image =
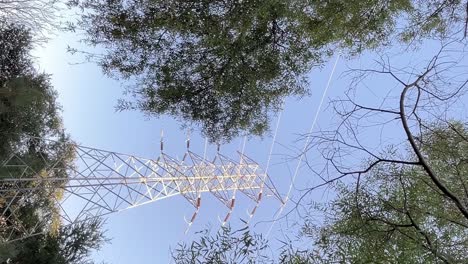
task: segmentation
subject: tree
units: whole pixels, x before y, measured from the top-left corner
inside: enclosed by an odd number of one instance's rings
[[[7,153],[11,153],[16,144],[21,143],[24,136],[43,137],[56,137],[63,133],[63,129],[61,119],[59,114],[60,108],[56,101],[57,94],[51,85],[47,74],[43,73],[39,73],[33,68],[33,64],[29,53],[32,48],[32,39],[30,31],[22,26],[7,24],[0,24],[0,31],[0,131],[3,140],[0,143],[0,157],[4,158]]]
[[[54,22],[56,14],[58,10],[58,0],[0,0],[0,16],[2,23],[13,25],[20,25],[37,34],[33,35],[39,37],[37,40],[41,40],[46,32],[50,30],[57,25]]]
[[[57,235],[49,234],[41,236],[32,237],[24,241],[15,242],[7,246],[7,252],[0,252],[0,263],[19,264],[87,264],[93,263],[89,258],[91,250],[98,250],[104,243],[108,241],[101,230],[103,226],[102,220],[98,219],[94,219],[87,222],[82,222],[75,225],[61,227]]]
[[[138,109],[150,115],[170,114],[190,124],[201,125],[203,133],[212,141],[228,140],[242,133],[262,135],[267,131],[269,113],[280,109],[285,96],[307,94],[307,82],[305,75],[314,66],[318,66],[336,50],[341,49],[353,55],[367,48],[374,48],[388,43],[395,35],[397,21],[401,21],[405,30],[397,32],[399,37],[411,41],[427,35],[442,34],[455,28],[464,17],[464,7],[460,1],[419,1],[401,0],[383,1],[379,0],[357,1],[309,1],[305,0],[283,1],[274,0],[262,1],[211,1],[207,0],[187,1],[103,1],[73,0],[68,3],[84,12],[78,23],[70,26],[70,31],[83,30],[86,36],[84,42],[103,49],[104,54],[88,54],[90,59],[97,61],[107,75],[132,81],[129,91],[137,100],[121,100],[118,109]],[[71,48],[70,52],[78,52]]]
[[[30,32],[21,26],[15,26],[15,25],[2,22],[0,25],[0,33],[2,37],[0,40],[1,53],[0,54],[0,76],[1,88],[5,87],[7,81],[16,77],[22,74],[30,72],[30,59],[29,52],[32,48],[32,44],[30,40]],[[6,92],[2,90],[2,96]]]
[[[360,180],[359,187],[342,184],[337,186],[337,197],[326,211],[328,213],[327,224],[319,228],[319,232],[306,228],[305,234],[315,238],[316,245],[321,251],[325,260],[350,263],[466,263],[468,259],[466,253],[468,249],[468,221],[459,210],[428,177],[427,173],[420,168],[412,166],[400,166],[394,163],[389,163],[374,167]],[[424,131],[425,142],[421,150],[442,182],[459,197],[467,197],[468,147],[468,126],[458,123],[451,123],[442,125],[435,125]]]
[[[2,24],[0,28],[1,69],[0,74],[0,134],[1,138],[0,145],[0,164],[7,160],[11,154],[19,151],[21,159],[28,163],[35,172],[40,172],[51,162],[72,162],[73,158],[72,153],[66,146],[71,142],[68,136],[64,134],[59,106],[56,102],[56,93],[50,83],[48,74],[39,73],[35,70],[29,53],[32,48],[32,37],[29,30],[22,26]],[[57,194],[43,193],[38,195],[33,199],[28,199],[28,203],[22,202],[23,224],[32,228],[40,220],[35,213],[35,208],[48,208],[45,212],[52,213],[56,211],[54,204],[50,197]],[[19,167],[17,172],[0,169],[0,178],[12,175],[22,175]],[[50,177],[66,177],[66,171],[57,171],[52,175],[42,175]],[[44,140],[44,138],[54,138],[65,144]],[[1,187],[6,188],[8,184],[4,183]],[[4,208],[3,201],[0,205]],[[31,172],[29,176],[34,177]]]
[[[428,178],[424,171],[416,167],[400,166],[391,163],[374,167],[360,180],[359,187],[341,184],[337,188],[337,197],[326,210],[328,217],[327,224],[315,230],[306,225],[304,234],[315,239],[316,247],[321,250],[321,257],[327,261],[362,263],[466,263],[468,246],[468,221],[461,213]],[[441,180],[450,187],[451,191],[458,194],[462,197],[466,196],[467,173],[468,165],[466,161],[468,143],[466,139],[468,131],[461,123],[454,123],[450,126],[435,126],[424,132],[426,143],[422,150]]]
[[[71,140],[64,132],[59,106],[56,101],[57,95],[50,82],[47,74],[37,72],[34,68],[30,55],[33,39],[30,31],[24,26],[8,24],[0,24],[0,188],[3,197],[8,197],[8,202],[0,198],[0,263],[43,263],[72,264],[90,263],[89,252],[93,249],[98,249],[106,240],[102,229],[102,221],[98,219],[91,222],[81,223],[71,226],[61,226],[58,203],[62,195],[60,189],[52,187],[29,195],[17,195],[10,197],[4,192],[12,187],[10,182],[1,182],[6,177],[66,178],[68,172],[64,170],[45,171],[51,163],[72,163],[74,159]],[[15,157],[29,164],[29,169],[25,171],[21,167],[3,168],[3,162],[10,161],[13,153],[17,153]],[[13,186],[17,188],[27,188],[39,185],[40,181]],[[26,239],[21,239],[25,231],[38,234]],[[48,141],[49,137],[57,141]]]
[[[464,43],[445,39],[436,55],[420,69],[413,66],[397,69],[390,64],[390,59],[383,57],[377,69],[359,69],[350,71],[356,74],[353,84],[344,98],[331,101],[339,119],[338,126],[332,130],[324,130],[312,135],[313,143],[310,147],[318,148],[326,162],[325,169],[313,172],[322,179],[321,183],[308,189],[297,203],[302,204],[307,194],[324,186],[335,187],[337,197],[330,203],[318,208],[323,213],[325,224],[320,226],[306,220],[302,233],[314,241],[314,258],[326,263],[333,262],[356,263],[466,263],[468,246],[468,177],[468,132],[464,105],[467,89],[466,61],[462,60]],[[388,95],[374,105],[359,103],[363,95],[359,88],[367,86],[366,80],[376,76],[380,82],[394,84]],[[365,163],[355,157],[363,157]],[[391,127],[391,132],[384,131]]]
[[[197,241],[192,241],[190,245],[184,244],[179,244],[177,248],[173,251],[173,259],[176,264],[184,264],[207,263],[217,264],[240,263],[270,263],[266,253],[267,245],[266,241],[261,235],[251,234],[247,227],[239,230],[233,231],[228,227],[222,226],[215,236],[211,236],[208,229],[197,233],[201,235]]]
[[[213,237],[208,230],[198,231],[199,237],[188,245],[183,243],[179,244],[176,249],[172,252],[172,258],[175,264],[186,264],[207,263],[214,264],[237,263],[241,264],[252,263],[260,263],[305,264],[315,263],[317,258],[313,251],[305,250],[300,250],[290,241],[282,241],[283,245],[278,252],[272,252],[268,242],[261,234],[252,233],[247,226],[234,232],[230,227],[222,227]]]

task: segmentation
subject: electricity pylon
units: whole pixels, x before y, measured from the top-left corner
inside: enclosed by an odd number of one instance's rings
[[[236,160],[226,157],[218,151],[210,161],[190,151],[188,142],[186,151],[182,159],[175,159],[164,153],[161,141],[161,153],[157,159],[149,159],[67,143],[49,140],[47,144],[55,147],[55,154],[48,152],[47,147],[37,147],[44,139],[28,138],[28,146],[36,146],[27,150],[20,149],[6,158],[0,165],[0,238],[7,242],[25,238],[44,232],[44,228],[55,224],[70,225],[178,195],[182,196],[195,207],[195,212],[189,221],[189,227],[195,219],[201,204],[201,193],[210,193],[225,205],[229,211],[223,221],[228,221],[235,204],[236,192],[241,192],[256,203],[250,214],[253,214],[263,195],[271,195],[281,199],[277,192],[269,182],[268,175],[262,172],[259,165],[241,152]],[[28,207],[36,206],[42,203],[46,204],[54,210],[34,210],[34,216],[26,217]],[[31,149],[40,149],[31,154]]]

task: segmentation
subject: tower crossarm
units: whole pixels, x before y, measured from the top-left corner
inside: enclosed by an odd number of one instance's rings
[[[202,158],[193,153],[188,153],[190,158],[179,161],[164,154],[157,159],[147,159],[135,156],[76,145],[63,143],[61,155],[39,151],[25,155],[21,149],[7,157],[0,165],[0,232],[0,238],[7,241],[36,234],[39,228],[57,221],[64,225],[69,225],[178,195],[182,195],[195,207],[200,207],[200,193],[210,193],[225,203],[229,192],[240,190],[250,198],[264,191],[266,176],[260,169],[258,164],[242,155],[237,162],[230,160],[219,154],[211,161]],[[39,221],[46,221],[32,225],[23,221],[23,209],[45,199],[52,205],[50,210],[42,210],[37,217]]]

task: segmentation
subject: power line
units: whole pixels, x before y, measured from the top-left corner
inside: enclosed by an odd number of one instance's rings
[[[322,95],[321,99],[310,128],[302,151],[299,157],[299,161],[298,162],[286,196],[281,207],[277,214],[276,214],[272,223],[266,234],[266,238],[268,238],[271,232],[274,225],[281,215],[288,201],[298,174],[299,169],[308,146],[310,142],[311,135],[314,129],[320,113],[321,108],[328,91],[338,62],[341,54],[339,53],[336,59],[331,72],[329,76],[327,84]]]

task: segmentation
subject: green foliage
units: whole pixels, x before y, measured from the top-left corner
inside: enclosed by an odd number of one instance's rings
[[[40,137],[48,137],[61,135],[63,131],[58,105],[56,103],[56,93],[50,85],[49,78],[46,74],[32,74],[30,75],[25,75],[8,80],[0,90],[0,129],[2,136],[5,140],[0,143],[0,153],[5,153],[15,147],[12,144],[20,141],[21,135],[26,135]]]
[[[6,177],[40,177],[67,178],[67,171],[63,170],[46,171],[49,164],[62,163],[71,164],[74,160],[71,140],[63,131],[60,108],[56,102],[57,95],[50,82],[47,74],[36,72],[29,54],[32,47],[32,37],[29,31],[21,26],[0,24],[0,180]],[[106,240],[101,229],[102,223],[99,219],[89,222],[65,227],[61,226],[57,202],[63,194],[55,188],[61,186],[49,186],[39,191],[26,195],[22,193],[2,194],[2,198],[6,197],[10,200],[0,199],[0,263],[34,264],[39,263],[73,264],[90,263],[89,252],[93,249],[98,249]],[[3,241],[8,237],[19,238],[25,233],[16,226],[21,226],[25,230],[41,234],[7,244]],[[16,153],[15,159],[29,165],[28,171],[21,167],[5,167],[1,166],[6,161],[11,162],[12,153]],[[0,182],[0,189],[35,187],[39,182],[27,182],[13,186],[8,182]],[[46,138],[53,138],[57,141],[50,141]],[[65,164],[57,167],[66,168]],[[15,217],[9,217],[13,212]]]
[[[95,219],[88,222],[79,223],[76,225],[62,227],[57,235],[53,235],[49,234],[32,237],[24,241],[15,242],[10,244],[0,245],[0,263],[19,264],[89,264],[93,263],[89,259],[89,255],[92,249],[98,250],[101,246],[107,240],[101,231],[103,223],[100,219]],[[6,251],[9,261],[7,263],[2,251]]]
[[[43,73],[37,73],[33,67],[33,63],[30,57],[29,53],[32,48],[31,35],[29,31],[20,26],[0,24],[0,133],[2,139],[0,142],[0,161],[3,161],[6,156],[14,150],[19,148],[19,144],[24,144],[23,140],[25,136],[45,137],[52,137],[63,136],[63,130],[60,115],[60,109],[56,102],[56,93],[50,83],[48,75]]]
[[[259,234],[252,233],[247,227],[233,232],[230,227],[222,227],[214,236],[210,235],[209,230],[198,232],[199,238],[189,244],[179,244],[177,248],[173,251],[172,258],[176,264],[196,264],[200,263],[221,264],[265,263],[298,264],[304,264],[315,263],[317,258],[312,251],[304,250],[299,250],[294,246],[292,242],[286,242],[279,251],[279,254],[269,251],[268,241]]]
[[[317,258],[315,255],[313,251],[307,249],[303,250],[296,249],[292,242],[288,242],[283,245],[282,250],[279,256],[279,261],[276,263],[287,264],[304,264],[319,263],[317,262]]]
[[[210,234],[208,229],[198,233],[201,235],[197,241],[193,241],[190,245],[180,243],[173,253],[173,260],[178,264],[196,264],[200,263],[223,264],[261,263],[269,263],[266,255],[265,255],[267,247],[266,241],[261,235],[251,234],[247,228],[235,231],[232,231],[230,227],[223,226],[214,237]]]
[[[60,254],[66,259],[66,263],[89,263],[91,262],[87,259],[92,249],[98,250],[108,240],[103,234],[102,230],[104,222],[100,219],[96,218],[86,222],[82,222],[72,226],[68,226],[61,229],[59,235]]]
[[[29,51],[32,47],[30,32],[23,27],[10,24],[5,24],[1,21],[0,24],[0,88],[4,87],[6,81],[30,72],[31,68]]]
[[[447,199],[419,166],[406,166],[393,163],[381,166],[362,176],[359,187],[346,185],[338,186],[338,196],[329,209],[336,216],[327,218],[327,224],[318,231],[310,229],[304,231],[315,238],[316,246],[325,260],[352,263],[468,263],[468,221],[452,202]],[[468,172],[468,127],[459,123],[448,123],[427,128],[420,139],[421,149],[435,173],[451,192],[462,200],[467,200]]]
[[[136,101],[121,101],[118,109],[138,109],[150,115],[170,114],[190,124],[201,125],[203,132],[213,141],[228,140],[241,133],[264,134],[269,127],[268,116],[271,110],[279,110],[285,97],[291,95],[303,95],[307,93],[307,83],[304,75],[314,66],[319,65],[339,48],[350,55],[368,48],[374,48],[387,44],[396,37],[401,37],[408,41],[445,30],[461,19],[464,6],[460,1],[442,1],[378,0],[339,0],[331,1],[297,0],[286,1],[274,0],[221,1],[213,0],[170,1],[160,0],[129,1],[117,0],[70,0],[69,5],[82,11],[81,19],[75,24],[70,24],[69,30],[82,30],[86,33],[84,41],[90,45],[99,47],[104,53],[93,57],[109,76],[131,80],[130,92],[135,96]],[[445,18],[443,14],[452,14]],[[70,52],[78,52],[71,48]]]
[[[22,175],[26,177],[37,177],[36,172],[42,172],[46,165],[55,162],[62,162],[67,163],[72,161],[73,157],[68,144],[62,142],[70,142],[69,138],[64,134],[60,114],[60,109],[56,102],[56,93],[51,85],[47,74],[37,73],[33,66],[29,53],[32,48],[32,37],[28,30],[20,26],[1,24],[0,29],[0,58],[1,62],[0,81],[0,139],[0,164],[9,159],[11,154],[18,153],[18,158],[30,165],[31,170],[26,172],[21,168],[8,168],[0,167],[0,178],[15,175]],[[22,225],[28,229],[33,229],[42,217],[53,217],[57,210],[52,198],[54,194],[44,191],[26,199],[13,203],[11,207],[20,206],[19,213]],[[66,172],[57,170],[41,177],[67,177]],[[30,137],[49,138],[55,138],[60,142],[55,142],[39,139],[34,139]],[[0,201],[0,208],[4,207],[4,201]],[[5,188],[9,185],[5,183],[1,185]],[[37,212],[40,207],[41,213]],[[26,188],[31,186],[21,186]]]
[[[455,38],[466,37],[466,31],[467,11],[466,1],[456,0],[412,0],[413,4],[406,16],[407,23],[403,25],[403,29],[399,34],[399,39],[408,42],[416,41],[421,39],[421,37],[446,38],[450,38],[454,34],[458,36]],[[460,37],[458,33],[462,33]]]

